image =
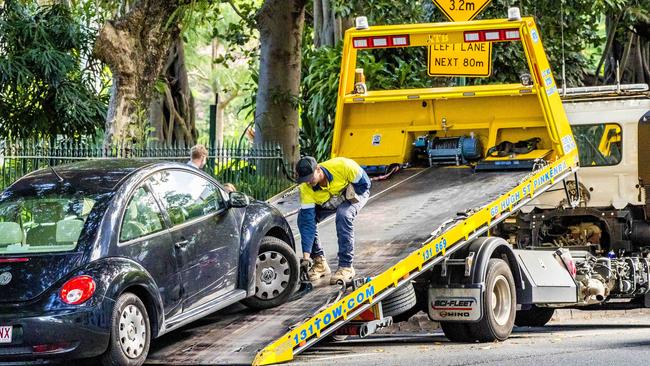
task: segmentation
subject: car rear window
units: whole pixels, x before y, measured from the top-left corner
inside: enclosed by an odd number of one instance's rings
[[[0,203],[0,254],[20,254],[43,253],[70,251],[75,249],[85,223],[96,202],[94,198],[77,195],[59,194],[51,194],[39,196],[20,196],[7,198]]]

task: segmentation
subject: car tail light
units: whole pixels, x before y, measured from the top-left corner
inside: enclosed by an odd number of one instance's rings
[[[410,45],[410,35],[396,35],[392,36],[388,36],[357,37],[353,38],[353,47],[359,49],[377,48],[398,47],[406,47]]]
[[[0,258],[0,263],[21,263],[28,262],[29,260],[29,258],[23,257],[15,258],[17,257],[13,257],[9,258]]]
[[[32,346],[32,349],[33,353],[53,353],[62,351],[71,348],[72,344],[69,342],[60,342],[62,343],[44,344],[36,345]]]
[[[486,42],[507,41],[511,41],[520,40],[521,37],[519,29],[503,29],[499,30],[471,31],[464,32],[464,42]]]
[[[72,305],[78,305],[83,303],[89,299],[94,293],[96,286],[94,280],[89,276],[83,275],[81,276],[77,276],[71,279],[64,284],[60,291],[60,297],[63,302]]]

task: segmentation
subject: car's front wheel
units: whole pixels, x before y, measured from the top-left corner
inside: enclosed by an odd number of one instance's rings
[[[299,263],[295,253],[289,245],[284,241],[274,237],[267,236],[262,239],[256,262],[255,278],[256,294],[242,301],[247,306],[257,309],[264,309],[276,306],[286,302],[289,297],[294,293],[299,283]]]
[[[101,357],[102,364],[109,366],[137,366],[141,365],[145,362],[149,349],[151,336],[151,332],[148,314],[146,308],[141,300],[135,295],[131,293],[124,293],[117,299],[112,313],[111,324],[111,331],[109,345],[108,349]]]

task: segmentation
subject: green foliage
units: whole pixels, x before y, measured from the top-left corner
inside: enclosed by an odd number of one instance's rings
[[[195,99],[197,115],[197,127],[200,132],[199,142],[208,142],[208,107],[215,102],[215,93],[219,93],[221,103],[229,101],[224,111],[224,136],[229,137],[238,136],[252,118],[257,87],[257,71],[259,67],[257,51],[259,47],[258,36],[249,22],[254,13],[254,5],[260,1],[250,1],[215,2],[197,1],[193,10],[187,13],[183,28],[183,39],[186,45],[186,62],[188,66],[191,87]],[[217,52],[213,56],[214,46]]]
[[[106,112],[107,94],[99,94],[95,87],[101,68],[90,56],[94,33],[75,19],[70,9],[63,5],[41,6],[33,2],[6,1],[0,12],[0,136],[13,138],[63,135],[70,137],[81,135],[94,135],[97,129],[102,128]]]
[[[405,0],[398,3],[394,1],[390,0],[334,0],[334,9],[337,14],[342,17],[349,17],[366,16],[371,24],[380,24],[384,25],[391,24],[399,24],[422,23],[424,19],[430,18],[435,6],[432,1],[426,0]]]
[[[313,155],[319,162],[329,157],[332,139],[334,115],[336,108],[337,95],[342,49],[341,44],[337,47],[333,48],[326,47],[318,49],[307,49],[303,57],[303,75],[302,86],[303,98],[305,105],[302,111],[300,137],[301,153],[305,155]]]
[[[566,83],[568,87],[582,86],[587,76],[588,68],[595,62],[585,57],[585,52],[589,47],[603,41],[598,34],[598,27],[603,15],[596,10],[594,0],[553,0],[541,2],[528,0],[520,3],[522,16],[533,16],[540,30],[541,37],[555,77],[560,85],[562,84],[562,71],[563,49],[566,68]],[[507,14],[507,8],[513,4],[506,0],[495,0],[479,18],[485,19],[496,18],[504,18]],[[495,60],[494,71],[502,74],[519,72],[501,61],[507,61],[509,56],[524,61],[523,49],[518,47],[510,51],[513,55],[505,55],[504,60]],[[515,78],[519,75],[511,74],[510,79]]]

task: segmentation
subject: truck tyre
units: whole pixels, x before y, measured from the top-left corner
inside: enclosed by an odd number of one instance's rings
[[[392,294],[382,301],[382,311],[384,316],[390,316],[394,317],[399,315],[405,313],[415,307],[417,300],[415,289],[411,283],[409,283],[398,289]]]
[[[523,327],[523,326],[534,327],[541,327],[547,324],[551,319],[554,314],[555,308],[538,307],[533,304],[530,309],[517,311],[514,323],[518,326]]]
[[[299,283],[299,263],[296,254],[288,244],[282,240],[271,236],[266,236],[262,239],[257,258],[255,273],[256,294],[242,301],[243,304],[254,309],[264,309],[274,307],[286,302],[291,295],[295,292]]]
[[[491,258],[488,263],[486,273],[485,284],[486,288],[483,294],[482,308],[483,314],[482,319],[475,323],[467,323],[469,332],[476,341],[484,342],[503,341],[507,339],[513,329],[516,312],[516,289],[512,273],[508,265],[504,260],[496,258]]]
[[[471,333],[467,323],[457,322],[440,322],[441,327],[446,337],[452,342],[472,342],[475,340],[473,335]]]

